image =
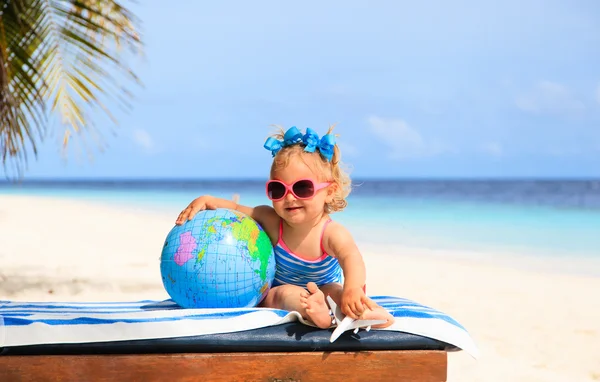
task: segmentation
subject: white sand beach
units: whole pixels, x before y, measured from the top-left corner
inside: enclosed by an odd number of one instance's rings
[[[559,273],[551,270],[519,269],[486,261],[478,262],[450,252],[394,247],[381,247],[359,242],[368,267],[368,293],[372,295],[383,294],[409,298],[438,309],[454,317],[470,331],[481,351],[480,360],[474,360],[464,352],[451,353],[449,360],[449,381],[600,381],[600,278]],[[168,298],[160,279],[159,258],[163,241],[172,226],[178,211],[168,215],[134,208],[121,209],[92,202],[24,196],[4,196],[0,197],[0,299],[26,301],[119,301]]]

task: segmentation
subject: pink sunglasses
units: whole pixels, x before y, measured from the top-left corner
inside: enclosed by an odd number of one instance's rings
[[[269,180],[266,184],[266,192],[269,199],[275,201],[281,200],[290,192],[298,199],[311,199],[316,193],[318,191],[329,186],[332,182],[316,183],[311,179],[300,179],[290,185],[278,180]]]

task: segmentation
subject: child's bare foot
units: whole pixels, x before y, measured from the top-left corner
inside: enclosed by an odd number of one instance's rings
[[[332,322],[332,318],[329,313],[329,308],[325,300],[325,296],[321,290],[317,286],[314,282],[310,282],[306,285],[309,293],[306,292],[301,295],[301,305],[305,310],[308,317],[316,326],[322,329],[329,328]]]
[[[365,320],[387,320],[387,322],[382,324],[374,325],[373,324],[372,328],[386,328],[392,325],[395,321],[393,315],[392,315],[382,307],[378,307],[372,310],[367,308],[363,313],[360,319]]]

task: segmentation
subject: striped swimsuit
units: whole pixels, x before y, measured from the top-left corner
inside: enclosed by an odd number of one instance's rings
[[[276,261],[276,270],[274,286],[289,284],[305,287],[308,282],[314,282],[319,286],[334,282],[342,282],[342,272],[341,267],[337,259],[327,254],[323,247],[322,240],[325,229],[331,220],[328,220],[324,225],[321,235],[321,244],[322,256],[315,260],[308,260],[292,252],[284,242],[282,238],[283,228],[282,221],[280,221],[278,241],[274,249]]]

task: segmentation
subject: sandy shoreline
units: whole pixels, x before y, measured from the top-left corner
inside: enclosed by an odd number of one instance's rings
[[[360,243],[368,268],[368,290],[371,295],[385,294],[410,298],[450,314],[470,331],[481,351],[481,357],[477,362],[462,352],[450,354],[449,381],[599,381],[600,374],[600,278],[546,271],[536,271],[533,266],[523,269],[458,257],[448,252],[392,247],[382,247]],[[169,298],[162,286],[158,262],[163,241],[173,224],[177,210],[171,216],[132,208],[125,209],[80,201],[24,196],[2,196],[0,200],[0,300],[50,301],[119,301]]]

